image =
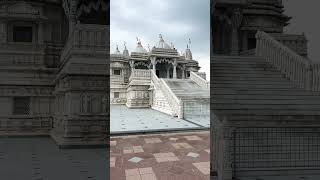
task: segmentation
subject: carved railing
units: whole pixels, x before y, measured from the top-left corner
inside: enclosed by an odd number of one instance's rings
[[[256,51],[256,55],[263,57],[270,63],[284,74],[292,81],[293,81],[301,88],[305,88],[309,90],[320,90],[319,83],[319,65],[311,63],[309,60],[299,55],[295,52],[289,48],[277,41],[273,37],[266,33],[259,30],[256,35],[257,43]]]
[[[75,27],[75,28],[71,34],[70,35],[61,54],[61,60],[62,62],[66,61],[67,57],[72,54],[72,52],[76,53],[94,55],[100,55],[100,53],[108,55],[107,54],[107,48],[109,45],[107,44],[108,40],[107,32],[107,26],[103,25],[78,24]]]
[[[320,75],[320,64],[312,64],[311,82],[310,85],[311,83],[311,90],[314,91],[320,91],[320,77],[319,79]]]
[[[151,78],[153,83],[157,89],[160,89],[168,102],[173,111],[178,117],[178,118],[183,119],[183,102],[174,94],[170,88],[165,82],[163,79],[159,79],[155,73],[151,69]]]
[[[304,34],[300,35],[294,34],[273,33],[272,33],[268,35],[270,35],[273,37],[282,44],[288,47],[295,52],[300,55],[304,57],[306,57],[308,54],[307,49],[307,40]]]
[[[210,83],[202,77],[194,72],[191,71],[190,74],[190,79],[200,86],[200,87],[208,89],[210,88]]]
[[[133,69],[131,72],[131,77],[130,75],[129,81],[132,81],[133,79],[142,80],[150,80],[151,77],[150,70],[137,69]]]

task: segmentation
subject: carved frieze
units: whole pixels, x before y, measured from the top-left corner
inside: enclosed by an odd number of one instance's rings
[[[53,87],[16,87],[12,86],[14,87],[1,87],[0,90],[0,96],[53,96]]]

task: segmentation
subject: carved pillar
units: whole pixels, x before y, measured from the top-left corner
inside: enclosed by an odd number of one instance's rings
[[[176,79],[177,77],[177,61],[178,60],[174,59],[173,66],[173,79]]]
[[[223,119],[218,119],[218,117],[214,116],[213,122],[211,128],[211,135],[212,133],[211,140],[211,170],[212,176],[220,180],[231,180],[232,178],[232,163],[231,150],[232,136],[233,128],[227,126],[226,124],[227,120],[225,116]]]
[[[171,77],[170,76],[170,65],[168,63],[167,70],[167,78]]]
[[[128,62],[130,63],[129,64],[131,68],[131,71],[135,70],[134,69],[134,61],[132,60]]]
[[[151,62],[153,67],[153,71],[156,72],[156,66],[157,62],[156,64],[156,58],[155,57],[151,57]]]
[[[43,22],[39,22],[38,25],[38,42],[39,44],[43,44],[43,43],[44,39],[43,41],[44,36],[43,33],[44,31],[43,26]]]
[[[68,17],[69,23],[69,36],[71,35],[73,31],[77,21],[77,6],[78,0],[63,0],[63,5],[65,12],[65,13]]]
[[[241,26],[242,18],[242,14],[239,8],[238,8],[236,9],[235,9],[233,14],[231,18],[232,28],[232,43],[231,47],[232,47],[231,55],[239,55],[239,31],[238,31],[240,24]]]
[[[7,41],[7,22],[5,21],[0,21],[0,43],[6,43]]]
[[[185,69],[186,69],[184,64],[182,67],[182,79],[185,79]]]

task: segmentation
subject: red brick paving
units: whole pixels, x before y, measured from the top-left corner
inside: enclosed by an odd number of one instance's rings
[[[110,167],[111,176],[111,180],[210,180],[209,171],[210,154],[208,152],[210,146],[209,131],[203,131],[201,132],[195,132],[155,134],[136,136],[127,136],[111,137],[111,141],[113,141],[110,154],[112,159],[115,159],[115,163],[113,162],[114,167]],[[134,157],[142,158],[143,160],[137,163],[127,161]],[[141,146],[143,150],[133,151],[134,150],[124,151],[133,148],[136,146]],[[187,156],[189,152],[199,154],[199,157],[191,157]],[[149,173],[140,173],[147,169]],[[158,138],[162,141],[160,141],[152,138]],[[136,173],[130,173],[131,172],[138,172]],[[178,145],[174,143],[180,143]]]

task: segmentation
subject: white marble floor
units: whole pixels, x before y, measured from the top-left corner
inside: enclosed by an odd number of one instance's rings
[[[110,108],[111,108],[110,117],[111,123],[110,121],[111,134],[131,132],[138,132],[161,131],[172,130],[195,129],[200,129],[209,128],[210,124],[209,122],[203,122],[203,120],[197,122],[196,119],[192,120],[185,120],[176,118],[171,116],[152,109],[130,109],[123,105],[111,105]],[[209,118],[206,120],[209,121]]]

